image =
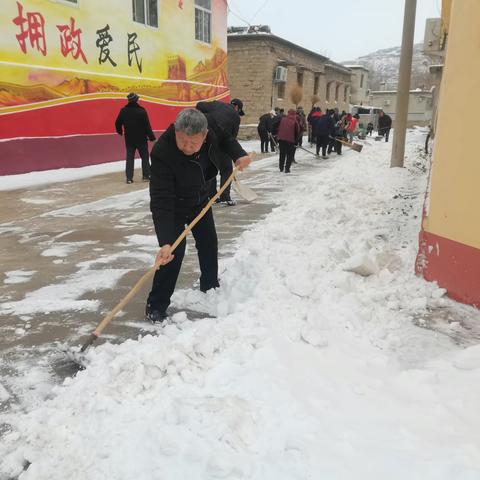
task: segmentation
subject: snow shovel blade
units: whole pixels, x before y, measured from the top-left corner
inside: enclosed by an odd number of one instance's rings
[[[256,200],[258,197],[257,193],[255,192],[249,187],[242,183],[236,178],[235,179],[233,183],[233,188],[236,193],[241,197],[248,202],[252,202]]]
[[[83,353],[80,349],[76,348],[60,348],[60,352],[66,356],[68,360],[74,364],[79,370],[85,370],[87,366],[87,362]]]
[[[352,143],[351,146],[351,148],[359,153],[362,151],[363,147],[363,145],[358,143]]]

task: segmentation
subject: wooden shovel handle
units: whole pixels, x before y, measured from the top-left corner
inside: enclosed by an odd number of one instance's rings
[[[89,343],[84,345],[81,350],[84,351],[87,347],[93,343],[92,337],[98,338],[106,327],[118,312],[123,309],[136,294],[149,278],[153,277],[157,269],[162,265],[156,264],[143,275],[117,305],[104,317],[90,337]],[[238,167],[235,167],[230,175],[224,184],[195,218],[184,230],[172,245],[172,252],[176,249],[186,236],[201,219],[211,207],[215,201],[224,191],[233,180],[238,171]]]

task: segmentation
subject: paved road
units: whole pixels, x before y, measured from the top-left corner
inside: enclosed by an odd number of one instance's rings
[[[72,373],[71,365],[58,350],[58,344],[79,345],[107,312],[121,299],[152,264],[157,248],[149,208],[148,184],[144,183],[124,184],[122,172],[107,174],[68,183],[57,183],[44,186],[0,193],[0,283],[0,350],[1,354],[0,373],[3,382],[13,394],[3,409],[19,404],[28,404],[29,394],[34,399],[42,388],[47,391],[52,381],[58,382]],[[276,156],[257,159],[244,177],[244,182],[256,190],[260,197],[252,205],[240,200],[236,207],[214,206],[221,256],[229,255],[236,247],[236,242],[243,231],[263,217],[281,200],[283,182],[295,181],[318,160],[312,157],[308,162],[300,160],[295,173],[289,176],[278,173]],[[108,327],[102,340],[117,342],[136,337],[147,326],[143,320],[145,300],[150,284],[143,289]],[[191,238],[178,284],[178,288],[191,287],[198,278],[199,271],[194,243]]]

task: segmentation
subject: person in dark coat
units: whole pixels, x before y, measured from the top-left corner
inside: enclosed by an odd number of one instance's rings
[[[382,111],[379,112],[378,125],[378,134],[385,137],[385,142],[388,142],[389,138],[390,130],[392,126],[392,120],[390,116],[386,114]]]
[[[197,103],[196,108],[208,117],[212,117],[217,125],[236,140],[239,130],[240,122],[240,117],[244,115],[243,108],[243,103],[238,99],[233,99],[229,104],[218,101],[204,101]],[[231,199],[231,191],[230,184],[222,194],[219,201],[233,207],[237,203]],[[225,170],[221,172],[220,185],[223,185],[233,169],[232,164],[232,159],[229,158],[230,169]],[[211,195],[213,196],[217,190],[216,181],[214,186],[213,184]],[[223,152],[224,157],[228,155],[227,152]]]
[[[314,131],[313,132],[316,139],[316,155],[319,156],[320,148],[322,149],[322,158],[326,159],[327,148],[329,144],[331,135],[332,137],[335,133],[335,125],[330,111],[328,111],[320,117],[313,127]]]
[[[317,142],[316,141],[314,134],[314,126],[319,119],[322,115],[322,112],[320,107],[312,107],[312,110],[309,114],[307,118],[308,123],[310,128],[309,127],[310,133],[310,146],[314,146],[312,145]]]
[[[295,110],[289,109],[287,116],[282,116],[278,130],[278,135],[280,155],[279,156],[279,168],[281,172],[290,173],[291,164],[292,164],[294,160],[295,152],[301,130],[297,118]]]
[[[367,125],[366,134],[372,136],[372,135],[374,128],[374,124],[371,122],[370,121]]]
[[[334,137],[335,137],[333,149],[338,155],[342,155],[342,144],[339,140],[347,141],[345,127],[345,123],[346,115],[343,116],[340,116],[339,120],[335,123],[334,130]],[[328,153],[331,153],[330,147],[329,145],[329,149]]]
[[[250,164],[250,158],[237,141],[217,124],[212,116],[208,118],[197,109],[185,109],[179,113],[174,124],[170,125],[153,147],[151,155],[150,207],[156,234],[160,248],[156,258],[156,265],[162,266],[156,271],[146,307],[146,319],[153,322],[164,320],[177,281],[185,251],[186,240],[183,240],[173,254],[171,246],[185,228],[201,211],[209,201],[213,183],[216,183],[217,172],[227,170],[233,158],[237,167],[242,170]],[[202,292],[218,287],[218,245],[212,209],[210,208],[202,218],[192,229],[200,265],[200,288]]]
[[[127,97],[129,103],[120,110],[115,123],[115,127],[118,134],[125,137],[126,153],[126,183],[129,184],[133,183],[134,169],[134,160],[135,152],[137,149],[142,160],[142,176],[144,181],[148,181],[150,177],[149,154],[147,140],[154,141],[155,139],[146,110],[138,104],[139,96],[134,93],[130,93]]]
[[[275,153],[275,148],[271,138],[272,132],[273,123],[275,116],[275,111],[273,110],[268,113],[263,114],[259,119],[259,123],[257,129],[261,142],[261,153],[269,153],[268,146],[271,142],[271,151]]]

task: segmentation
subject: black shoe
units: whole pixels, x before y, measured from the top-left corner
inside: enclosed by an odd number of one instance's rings
[[[166,320],[168,316],[166,312],[167,311],[155,310],[153,309],[147,305],[145,313],[145,320],[150,322],[154,324],[157,323],[161,323]]]
[[[219,204],[223,201],[218,197],[217,197],[214,203],[217,204]]]
[[[235,206],[237,204],[235,200],[231,199],[227,200],[221,203],[225,203],[228,206]]]
[[[142,179],[145,183],[146,182],[150,181],[150,177],[149,176],[145,177],[146,176],[142,177]]]
[[[133,179],[127,179],[126,182],[128,184],[132,184],[133,183]]]

